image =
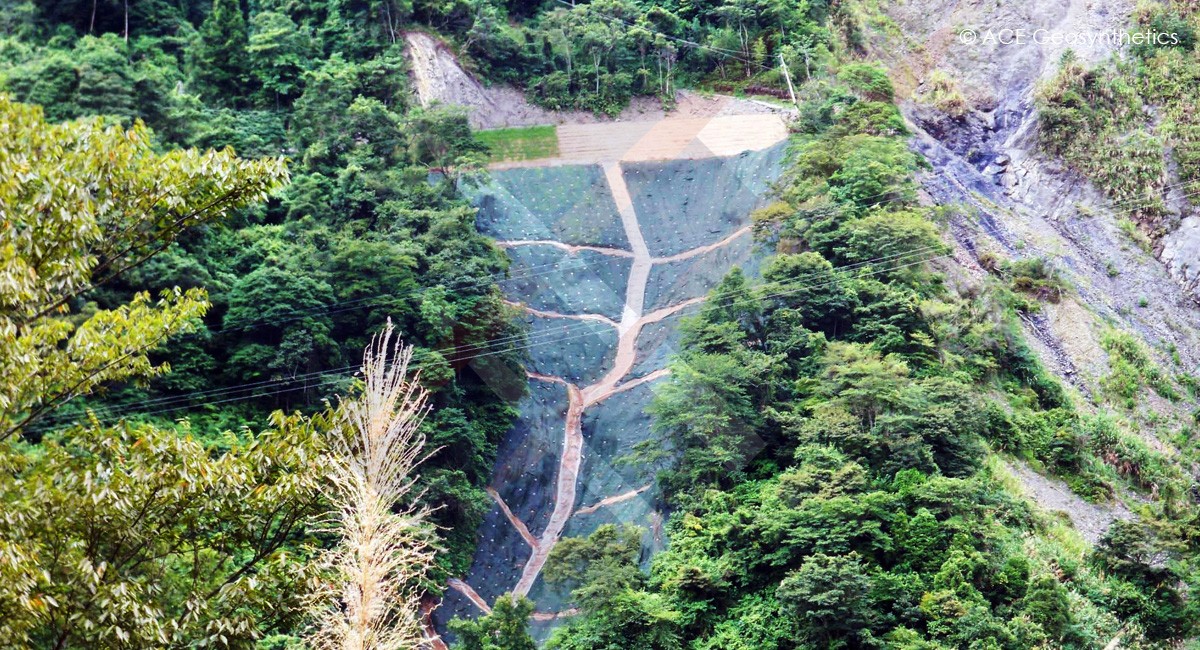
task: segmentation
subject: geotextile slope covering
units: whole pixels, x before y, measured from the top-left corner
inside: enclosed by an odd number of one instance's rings
[[[645,559],[668,542],[660,534],[663,517],[654,487],[654,468],[629,461],[635,445],[650,438],[652,422],[646,412],[676,344],[679,319],[695,312],[706,293],[735,265],[754,275],[758,266],[749,226],[749,213],[763,204],[782,163],[784,143],[767,149],[724,158],[493,170],[489,181],[464,188],[479,208],[477,224],[511,256],[510,279],[500,283],[507,300],[527,312],[529,393],[519,405],[521,415],[501,445],[490,488],[494,503],[478,535],[479,547],[469,574],[452,585],[433,617],[441,629],[452,616],[476,616],[482,611],[473,601],[491,603],[505,591],[526,594],[537,604],[534,631],[544,633],[569,612],[569,594],[544,582],[540,567],[560,537],[586,535],[604,523],[632,523],[644,528]]]

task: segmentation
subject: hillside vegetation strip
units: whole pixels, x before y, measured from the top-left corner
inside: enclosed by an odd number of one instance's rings
[[[558,157],[559,151],[556,127],[549,125],[544,126],[518,127],[480,131],[476,133],[476,138],[488,148],[490,162],[511,162]]]

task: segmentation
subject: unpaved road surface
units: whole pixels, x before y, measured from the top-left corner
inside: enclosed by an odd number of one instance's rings
[[[787,138],[787,126],[783,114],[754,114],[695,118],[670,116],[652,121],[570,124],[557,127],[559,155],[555,158],[495,164],[493,169],[564,164],[586,164],[707,158],[734,155],[743,151],[763,149]]]

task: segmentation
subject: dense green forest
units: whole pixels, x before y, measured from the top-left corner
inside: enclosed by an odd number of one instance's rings
[[[671,448],[679,459],[661,474],[672,509],[668,549],[653,559],[649,576],[639,570],[640,531],[610,526],[557,546],[547,567],[548,578],[569,586],[583,615],[554,633],[547,648],[961,648],[1102,647],[1119,635],[1130,648],[1167,646],[1195,636],[1195,517],[1190,477],[1129,433],[1114,414],[1081,412],[1057,380],[1047,375],[1020,336],[1018,315],[1056,297],[1046,273],[1030,264],[1012,265],[981,285],[948,264],[937,226],[947,215],[916,205],[912,174],[922,163],[906,148],[883,70],[855,64],[842,67],[838,77],[808,90],[779,202],[756,214],[759,240],[776,251],[757,284],[735,271],[710,295],[701,314],[687,321],[669,385],[658,393],[653,408],[660,438],[644,445],[647,459]],[[1026,458],[1067,479],[1077,492],[1102,501],[1126,486],[1158,486],[1160,497],[1138,522],[1117,521],[1094,550],[1085,551],[1061,521],[1035,514],[1013,491],[997,451]],[[1134,375],[1131,398],[1148,385]]]
[[[140,291],[205,288],[213,305],[194,332],[173,339],[152,355],[172,370],[152,383],[120,386],[99,398],[72,399],[23,432],[30,441],[70,423],[93,406],[105,421],[125,416],[166,425],[187,414],[193,431],[210,436],[260,422],[275,408],[310,410],[347,385],[367,336],[390,316],[408,343],[416,345],[425,382],[435,388],[428,430],[439,453],[425,473],[430,501],[444,506],[435,517],[453,539],[443,560],[449,572],[463,571],[487,499],[480,488],[491,467],[494,443],[512,420],[511,404],[524,388],[511,345],[488,345],[518,338],[493,282],[503,276],[507,261],[475,232],[472,213],[454,194],[453,177],[430,185],[429,173],[447,169],[470,174],[486,157],[460,113],[416,107],[407,80],[401,30],[434,28],[459,41],[468,60],[490,79],[521,81],[533,99],[550,107],[618,111],[634,93],[670,96],[686,79],[713,78],[742,84],[778,78],[766,56],[783,53],[797,70],[813,70],[828,54],[830,9],[824,5],[737,2],[673,7],[621,3],[584,5],[472,2],[426,3],[362,2],[96,2],[8,2],[0,11],[0,79],[14,100],[43,106],[51,122],[99,114],[125,125],[139,119],[152,129],[157,147],[233,148],[241,157],[290,157],[291,183],[265,203],[237,212],[220,225],[190,228],[151,259],[79,298],[78,304],[111,309]],[[708,56],[730,48],[756,63],[730,68],[729,56]],[[685,48],[687,40],[707,43],[716,49]]]
[[[885,71],[867,62],[870,3],[778,0],[562,1],[42,0],[0,6],[0,196],[4,210],[0,268],[0,648],[300,647],[305,608],[330,534],[304,524],[328,509],[318,459],[344,410],[328,400],[357,391],[360,353],[389,319],[413,352],[431,411],[421,425],[431,454],[415,487],[440,538],[436,569],[414,581],[432,593],[468,567],[479,522],[490,505],[484,486],[525,384],[518,347],[524,334],[497,289],[508,259],[476,230],[474,210],[457,194],[457,179],[481,172],[488,155],[459,111],[418,106],[408,85],[403,31],[438,32],[485,79],[519,84],[538,105],[615,114],[636,94],[671,99],[679,87],[735,91],[780,87],[778,60],[794,72],[800,102],[786,168],[772,205],[755,214],[756,241],[770,256],[760,279],[732,272],[685,325],[681,351],[654,403],[655,435],[636,460],[660,465],[670,544],[643,572],[639,530],[612,526],[559,544],[546,566],[546,579],[570,590],[578,611],[546,643],[561,649],[1032,648],[1181,647],[1197,638],[1200,534],[1195,484],[1185,465],[1145,445],[1119,408],[1149,391],[1178,402],[1192,385],[1164,376],[1134,338],[1115,330],[1105,342],[1117,365],[1105,388],[1110,410],[1083,408],[1023,343],[1018,320],[1069,289],[1039,260],[993,260],[988,278],[968,278],[951,263],[940,233],[947,210],[919,205],[914,176],[920,169]],[[1043,90],[1045,145],[1123,200],[1163,181],[1155,162],[1168,143],[1185,180],[1195,178],[1195,38],[1175,47],[1136,52],[1131,67],[1089,72],[1066,56],[1060,76]],[[1145,496],[1134,520],[1117,522],[1093,549],[1060,520],[1034,511],[1012,488],[1003,458],[1018,457],[1065,479],[1077,494],[1101,503],[1124,491]],[[502,599],[490,616],[451,624],[464,650],[529,650],[532,603]],[[1116,167],[1098,167],[1097,150],[1133,140],[1153,153]],[[1174,5],[1138,11],[1137,21],[1190,29],[1195,17]],[[1143,134],[1143,102],[1164,106],[1164,135]],[[1152,209],[1137,219],[1155,236]]]
[[[416,345],[425,383],[434,389],[430,444],[443,450],[425,472],[430,501],[443,505],[435,517],[451,539],[443,562],[448,571],[462,570],[486,496],[479,489],[491,468],[493,442],[510,424],[510,402],[521,391],[510,346],[488,346],[487,341],[517,336],[493,283],[508,263],[474,228],[473,212],[457,199],[451,182],[428,183],[431,169],[470,169],[480,154],[461,114],[411,107],[402,51],[370,26],[336,19],[336,7],[315,3],[313,21],[340,26],[328,33],[261,6],[248,19],[236,1],[185,5],[133,3],[126,35],[123,6],[113,3],[10,7],[3,46],[4,85],[16,100],[43,105],[51,121],[100,114],[127,125],[137,118],[153,128],[157,148],[230,146],[244,157],[290,157],[291,183],[268,202],[236,213],[222,223],[189,229],[150,260],[79,298],[79,309],[110,308],[128,301],[138,291],[205,288],[213,305],[194,330],[154,352],[153,360],[170,362],[171,372],[151,384],[125,385],[96,400],[76,399],[24,431],[31,441],[73,420],[91,406],[106,421],[122,415],[166,425],[187,414],[193,430],[217,441],[222,431],[260,424],[274,408],[311,410],[348,385],[368,336],[390,317],[409,343]]]

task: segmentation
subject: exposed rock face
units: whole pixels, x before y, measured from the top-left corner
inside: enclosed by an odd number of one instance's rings
[[[1161,239],[1159,258],[1167,267],[1174,278],[1178,281],[1194,296],[1200,297],[1200,218],[1193,212],[1187,216],[1183,217],[1177,228]]]
[[[906,114],[926,133],[988,176],[996,179],[1009,195],[1026,204],[1036,205],[1049,196],[1037,196],[1045,174],[1068,175],[1058,162],[1046,160],[1037,152],[1037,116],[1033,108],[1033,92],[1039,82],[1055,74],[1067,49],[1086,64],[1101,64],[1117,53],[1120,46],[1108,38],[1123,33],[1130,23],[1130,3],[1120,0],[1091,2],[1060,0],[1048,3],[1007,3],[989,10],[975,3],[919,2],[896,8],[893,12],[907,30],[927,30],[930,47],[919,56],[896,58],[894,68],[899,79],[918,97],[931,70],[939,70],[958,82],[974,109],[961,118],[950,118],[929,106],[907,105]],[[1197,285],[1197,253],[1200,249],[1200,225],[1189,222],[1194,211],[1183,191],[1174,190],[1165,198],[1168,206],[1184,215],[1183,228],[1178,217],[1153,226],[1171,233],[1160,242],[1161,258],[1171,275],[1192,291]],[[1086,192],[1070,194],[1071,201],[1087,208],[1113,208],[1102,201],[1093,202]],[[949,20],[931,26],[923,10],[948,12]],[[977,43],[965,44],[956,29],[968,29]]]
[[[419,103],[426,108],[437,103],[450,103],[464,106],[471,113],[482,113],[494,108],[495,100],[490,97],[486,88],[459,66],[453,54],[441,41],[430,35],[422,32],[410,32],[405,35],[414,89]]]
[[[529,104],[519,90],[505,85],[486,86],[460,66],[455,56],[445,44],[431,35],[421,32],[409,32],[405,36],[413,83],[419,103],[426,107],[437,104],[458,106],[464,109],[473,128],[482,129],[588,121],[595,121],[595,117],[588,113],[571,114],[553,112]]]
[[[1108,368],[1107,356],[1097,343],[1101,332],[1110,325],[1134,334],[1160,353],[1160,364],[1171,365],[1161,350],[1176,349],[1185,372],[1194,372],[1200,362],[1200,317],[1194,293],[1200,280],[1200,222],[1189,218],[1162,241],[1161,262],[1121,233],[1122,206],[1110,204],[1089,182],[1039,151],[1037,144],[1038,117],[1033,99],[1039,82],[1055,74],[1066,45],[1029,38],[1020,43],[963,43],[958,29],[973,29],[978,36],[1004,29],[1067,34],[1118,33],[1127,26],[1132,4],[1123,0],[1064,0],[985,3],[957,0],[914,0],[885,9],[916,48],[881,48],[902,98],[901,109],[915,133],[911,146],[925,156],[933,168],[921,181],[930,202],[965,207],[950,222],[960,262],[978,275],[978,255],[986,250],[1013,258],[1039,256],[1051,261],[1075,288],[1073,297],[1024,319],[1026,338],[1048,367],[1090,399]],[[1027,470],[1016,473],[1033,498],[1048,510],[1067,510],[1085,537],[1094,541],[1123,510],[1084,508],[1063,498],[1045,479]],[[971,108],[956,118],[924,103],[934,71],[955,82]],[[1082,62],[1096,65],[1114,54],[1114,43],[1099,37],[1072,48]],[[1146,440],[1157,449],[1161,441]]]
[[[1132,5],[1124,0],[1066,0],[984,3],[955,0],[914,0],[887,10],[911,43],[923,44],[919,50],[890,49],[880,53],[889,63],[903,97],[902,110],[916,134],[911,143],[933,166],[922,182],[929,199],[939,204],[967,206],[967,213],[957,218],[952,231],[968,258],[988,249],[1011,257],[1040,256],[1052,261],[1071,281],[1090,320],[1077,325],[1097,329],[1105,321],[1137,334],[1154,348],[1176,347],[1188,371],[1200,365],[1200,317],[1190,292],[1200,272],[1200,225],[1187,222],[1167,241],[1162,254],[1166,266],[1138,248],[1117,228],[1122,206],[1112,206],[1089,182],[1038,151],[1034,94],[1039,82],[1054,74],[1067,44],[1029,38],[1007,44],[981,42],[989,30],[1021,30],[1026,33],[1097,35],[1125,29]],[[926,80],[937,69],[956,82],[972,108],[962,116],[953,118],[920,101]],[[1081,61],[1096,64],[1114,54],[1114,43],[1103,38],[1087,38],[1072,48]],[[1074,376],[1076,367],[1096,367],[1095,360],[1075,359],[1065,352],[1062,359],[1047,362],[1084,390],[1096,377]],[[1051,350],[1059,347],[1051,330],[1029,322],[1029,334]],[[957,30],[973,29],[981,41],[965,45]]]
[[[1069,48],[1082,62],[1093,63],[1106,59],[1114,51],[1111,42],[1101,38],[1066,39],[1079,34],[1090,36],[1124,30],[1134,3],[1128,0],[1029,0],[991,3],[966,0],[913,0],[889,5],[885,11],[898,25],[906,44],[921,45],[910,49],[888,48],[882,55],[895,60],[900,91],[916,89],[928,72],[939,68],[947,71],[964,86],[983,109],[1010,102],[1026,91],[1032,82],[1054,72],[1063,53]],[[963,38],[960,30],[973,31],[974,38]],[[1056,34],[1064,35],[1060,40],[1052,37]]]

